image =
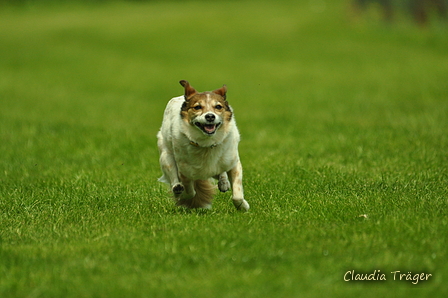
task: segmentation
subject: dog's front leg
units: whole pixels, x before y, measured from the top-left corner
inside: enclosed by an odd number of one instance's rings
[[[243,188],[242,181],[242,166],[240,161],[238,161],[237,165],[229,171],[227,172],[229,179],[230,177],[230,182],[232,186],[232,197],[233,203],[238,210],[240,210],[247,211],[250,207],[248,203],[244,198]]]
[[[172,154],[171,154],[166,150],[161,150],[160,159],[159,159],[162,170],[164,174],[164,178],[168,179],[172,190],[175,197],[180,197],[184,190],[184,187],[180,181],[178,174],[178,170],[175,159]]]

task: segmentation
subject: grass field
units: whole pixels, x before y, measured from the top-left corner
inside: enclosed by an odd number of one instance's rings
[[[345,1],[284,1],[167,1],[2,7],[0,20],[0,297],[445,297],[448,293],[448,212],[448,28],[442,24],[422,29],[403,23],[387,26],[376,22],[350,18]],[[218,194],[212,210],[185,211],[174,207],[164,186],[156,181],[160,174],[155,136],[161,123],[163,110],[169,98],[183,94],[178,80],[185,79],[202,92],[228,84],[228,99],[234,109],[242,138],[240,153],[245,173],[245,193],[252,210],[246,213],[236,212],[228,194]],[[387,281],[344,281],[352,270],[357,274],[384,273]],[[432,274],[427,281],[400,281],[393,271]]]

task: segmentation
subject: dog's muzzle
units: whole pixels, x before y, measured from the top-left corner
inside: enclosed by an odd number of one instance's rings
[[[215,122],[217,118],[215,114],[211,113],[207,113],[204,117],[205,121],[205,123],[204,123],[200,121],[195,121],[194,124],[206,134],[209,135],[213,135],[217,130],[221,124],[221,122]]]

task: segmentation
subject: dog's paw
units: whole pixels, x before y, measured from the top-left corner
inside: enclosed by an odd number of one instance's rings
[[[230,183],[228,179],[220,179],[218,182],[218,187],[221,192],[227,192],[230,188]]]
[[[184,187],[182,184],[179,183],[175,185],[172,188],[172,190],[174,194],[176,197],[181,195],[183,192],[185,188]]]
[[[233,203],[237,210],[246,211],[248,211],[250,207],[247,201],[243,199],[233,199]]]

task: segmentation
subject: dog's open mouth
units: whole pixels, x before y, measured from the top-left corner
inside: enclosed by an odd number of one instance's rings
[[[222,123],[212,124],[203,124],[199,122],[195,122],[195,125],[199,128],[205,133],[209,135],[211,135],[215,133],[218,128],[221,124]]]

